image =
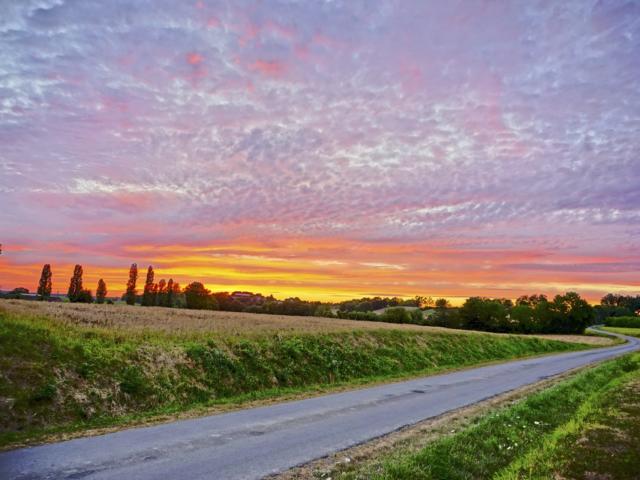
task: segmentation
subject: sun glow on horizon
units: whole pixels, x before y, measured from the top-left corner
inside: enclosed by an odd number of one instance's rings
[[[556,257],[548,252],[545,260],[530,266],[531,255],[526,251],[503,252],[494,257],[489,250],[443,248],[439,245],[376,242],[372,243],[329,239],[326,244],[316,238],[306,239],[296,238],[273,241],[267,246],[244,240],[195,245],[127,245],[82,251],[69,247],[57,247],[61,260],[52,262],[54,292],[65,292],[76,260],[84,266],[85,287],[94,290],[99,277],[106,281],[111,296],[121,295],[124,291],[130,263],[137,263],[139,268],[138,289],[143,283],[147,265],[153,265],[157,280],[170,278],[184,286],[193,281],[199,281],[212,291],[250,291],[280,298],[298,297],[311,301],[337,302],[354,298],[382,296],[409,298],[417,295],[448,299],[454,305],[459,305],[469,296],[505,297],[514,299],[523,294],[540,293],[551,295],[568,291],[577,291],[594,303],[608,292],[633,293],[639,288],[630,275],[630,284],[611,282],[606,274],[595,282],[585,281],[570,268],[549,271],[549,267],[571,265],[575,258]],[[34,291],[42,264],[32,262],[35,257],[40,257],[40,248],[34,244],[6,248],[0,260],[0,288],[26,287]],[[591,265],[596,271],[611,260],[607,256],[581,260],[583,265]],[[455,268],[450,265],[451,259],[456,259]],[[524,276],[518,265],[525,265]]]

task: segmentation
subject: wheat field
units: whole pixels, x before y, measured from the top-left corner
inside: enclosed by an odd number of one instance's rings
[[[123,305],[108,305],[69,303],[55,303],[15,300],[0,300],[0,308],[12,313],[43,316],[65,324],[130,331],[140,331],[149,330],[177,334],[205,333],[225,335],[266,335],[280,333],[324,333],[344,331],[382,329],[409,330],[425,331],[425,329],[452,332],[449,329],[414,325],[405,325],[377,322],[346,320],[333,318],[260,314],[236,312],[178,309],[172,309],[160,307],[146,307]]]
[[[0,310],[19,314],[43,316],[66,325],[85,327],[94,327],[123,332],[155,332],[187,337],[207,335],[248,337],[279,334],[324,333],[364,330],[381,330],[428,331],[448,333],[494,335],[500,334],[405,324],[396,324],[381,322],[359,321],[333,318],[260,314],[236,312],[178,309],[121,305],[40,302],[19,300],[0,300]],[[612,342],[604,337],[580,335],[531,335],[541,338],[596,345],[606,345]]]

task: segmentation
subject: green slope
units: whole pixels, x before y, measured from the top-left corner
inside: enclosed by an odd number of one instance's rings
[[[431,373],[487,362],[585,348],[586,346],[542,339],[469,333],[420,332],[392,330],[373,330],[321,334],[215,337],[202,336],[195,340],[154,332],[131,334],[121,331],[64,325],[46,318],[5,312],[0,309],[0,401],[4,412],[0,421],[0,445],[41,438],[45,433],[81,430],[93,427],[125,424],[135,420],[223,403],[240,403],[253,399],[264,399],[295,393]]]

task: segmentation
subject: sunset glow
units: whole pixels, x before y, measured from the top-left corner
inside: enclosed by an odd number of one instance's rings
[[[594,301],[607,292],[640,293],[640,3],[619,1],[507,2],[346,1],[180,2],[165,0],[105,1],[31,0],[1,3],[0,14],[0,290],[22,286],[35,290],[43,262],[53,265],[53,291],[65,292],[75,263],[83,264],[85,286],[95,291],[98,278],[105,278],[111,296],[123,292],[130,263],[154,266],[157,278],[172,278],[183,285],[196,279],[215,291],[247,290],[283,297],[338,301],[354,297],[431,295],[458,301],[471,295],[510,297],[537,292],[550,294],[573,290]]]

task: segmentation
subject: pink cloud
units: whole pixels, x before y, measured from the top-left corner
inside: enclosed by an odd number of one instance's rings
[[[309,59],[310,55],[309,49],[307,45],[299,44],[294,47],[294,52],[297,58],[301,60],[305,60]]]
[[[339,42],[335,39],[321,33],[316,33],[312,38],[311,42],[316,45],[321,46],[327,48],[333,48],[341,45],[341,42]]]
[[[187,61],[190,65],[198,65],[202,63],[204,59],[204,58],[201,54],[193,52],[189,52],[186,57]]]
[[[244,30],[242,35],[239,40],[240,47],[246,46],[249,42],[254,40],[258,35],[260,31],[260,27],[252,23],[249,23]]]
[[[251,71],[260,73],[266,76],[278,77],[285,73],[286,67],[284,63],[277,61],[257,60],[248,66]]]
[[[425,80],[423,70],[420,65],[414,62],[404,62],[400,68],[402,83],[404,90],[408,93],[416,93],[423,89],[425,84]]]
[[[264,30],[268,32],[279,36],[287,39],[291,39],[295,38],[296,34],[296,29],[291,27],[285,26],[279,23],[270,20],[263,26]]]

